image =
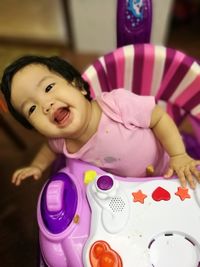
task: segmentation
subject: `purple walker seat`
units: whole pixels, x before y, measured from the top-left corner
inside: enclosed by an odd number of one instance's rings
[[[163,106],[179,126],[186,116],[191,118],[198,143],[200,138],[200,92],[199,88],[200,80],[200,67],[197,62],[183,53],[178,51],[160,46],[156,46],[148,44],[142,45],[130,45],[116,49],[116,50],[100,58],[83,73],[83,77],[90,85],[92,96],[94,97],[103,91],[108,91],[118,88],[123,88],[142,95],[154,95],[158,103]],[[97,208],[93,206],[93,212],[91,215],[91,202],[89,206],[86,191],[88,187],[83,183],[84,174],[88,169],[97,170],[98,174],[103,174],[104,172],[92,166],[76,161],[67,160],[66,167],[59,171],[59,173],[52,176],[45,186],[40,196],[38,204],[38,222],[40,230],[40,240],[41,252],[47,265],[53,267],[79,267],[84,266],[101,267],[105,267],[95,260],[92,265],[88,263],[89,247],[92,246],[88,241],[89,236],[91,241],[90,231],[96,233],[101,221],[91,226],[91,217]],[[104,175],[103,182],[100,179],[97,184],[98,190],[109,192],[113,186],[109,178]],[[116,251],[110,254],[119,264],[110,266],[117,267],[123,266],[127,267],[129,265],[121,265],[124,259],[116,256]],[[100,244],[97,241],[95,249],[108,249],[109,241],[105,235],[106,243]],[[118,227],[119,221],[119,219],[107,226],[106,231],[111,232]],[[125,198],[121,198],[119,204],[123,206],[125,202]],[[176,236],[176,241],[179,240],[180,236]],[[197,256],[195,263],[200,261]],[[98,192],[97,196],[102,196]]]

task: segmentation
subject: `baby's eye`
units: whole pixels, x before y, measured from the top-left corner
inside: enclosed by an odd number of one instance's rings
[[[28,111],[28,115],[30,116],[34,111],[36,107],[34,104],[33,107],[32,105]]]
[[[49,84],[45,89],[45,92],[49,92],[53,87],[55,84],[56,83],[51,83],[53,84]]]

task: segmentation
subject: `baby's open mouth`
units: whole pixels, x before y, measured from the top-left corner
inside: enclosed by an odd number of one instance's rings
[[[65,107],[63,107],[58,109],[57,109],[55,113],[54,114],[54,121],[58,124],[63,124],[68,118],[70,113],[69,108]]]

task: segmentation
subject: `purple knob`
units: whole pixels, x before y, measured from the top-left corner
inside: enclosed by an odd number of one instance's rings
[[[66,229],[72,221],[75,215],[77,207],[78,201],[78,195],[77,191],[76,186],[71,177],[66,173],[58,172],[51,177],[45,186],[42,193],[40,206],[41,210],[41,215],[45,226],[51,233],[56,234],[60,233]]]
[[[99,189],[107,191],[105,190],[107,190],[111,189],[113,185],[113,180],[110,176],[106,175],[103,175],[99,177],[97,181],[97,185]]]

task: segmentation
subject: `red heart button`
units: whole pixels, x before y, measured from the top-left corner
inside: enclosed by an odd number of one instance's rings
[[[169,192],[163,188],[162,187],[158,187],[153,191],[152,196],[152,197],[155,201],[159,201],[163,200],[166,201],[170,200],[171,197]]]

